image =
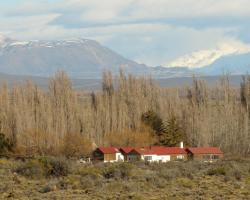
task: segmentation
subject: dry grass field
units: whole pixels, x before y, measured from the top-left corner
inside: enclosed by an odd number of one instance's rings
[[[0,159],[0,199],[18,199],[22,200],[29,199],[35,200],[44,199],[77,199],[92,199],[90,200],[99,199],[133,199],[137,200],[144,199],[175,199],[198,199],[202,200],[213,199],[233,199],[237,200],[242,199],[250,200],[250,160],[242,159],[237,159],[219,161],[213,164],[197,162],[172,162],[165,164],[148,164],[140,162],[136,163],[124,163],[108,164],[100,163],[88,165],[78,163],[75,161],[62,158],[42,157],[30,160],[23,161]]]

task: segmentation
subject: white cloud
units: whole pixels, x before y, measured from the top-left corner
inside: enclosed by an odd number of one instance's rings
[[[83,37],[97,40],[128,58],[154,66],[169,63],[173,60],[179,64],[189,62],[193,66],[204,65],[219,56],[235,50],[239,44],[233,44],[232,40],[241,40],[229,38],[236,38],[235,32],[239,31],[239,24],[235,23],[225,27],[219,26],[215,27],[212,23],[216,22],[217,18],[226,19],[233,17],[247,19],[250,15],[250,0],[138,0],[106,0],[102,1],[98,0],[87,0],[27,1],[23,0],[19,5],[2,8],[0,2],[0,11],[3,16],[0,16],[0,31],[6,33],[14,38],[23,39],[58,39],[76,37]],[[209,25],[206,26],[207,21],[201,21],[205,28],[193,28],[186,23],[175,24],[169,25],[167,20],[177,20],[186,22],[186,20],[203,19],[202,17],[209,17]],[[221,46],[229,44],[227,47]],[[234,50],[230,50],[232,46]],[[177,57],[181,59],[176,60]]]
[[[220,42],[215,49],[210,49],[198,51],[181,57],[176,60],[166,64],[165,66],[176,67],[183,67],[198,68],[206,66],[211,64],[218,59],[224,56],[230,55],[233,54],[242,54],[250,52],[250,44],[245,44],[239,41],[232,39],[228,39],[228,40]]]

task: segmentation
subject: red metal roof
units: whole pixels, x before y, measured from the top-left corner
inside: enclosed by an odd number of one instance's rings
[[[120,148],[120,150],[127,154],[133,151],[141,155],[163,155],[182,154],[186,154],[187,152],[188,151],[194,154],[223,154],[223,152],[217,147],[202,147],[186,148],[174,147],[154,146],[150,146],[148,147],[138,148],[128,147],[124,147]],[[120,152],[118,148],[114,147],[100,147],[98,148],[102,153],[107,154],[114,154]]]
[[[195,147],[193,148],[187,148],[187,151],[189,151],[194,154],[223,154],[223,153],[220,149],[219,147]]]
[[[144,155],[163,155],[180,154],[185,154],[187,153],[184,148],[176,147],[169,147],[157,146],[153,146],[151,147],[137,148],[133,149],[139,154]]]
[[[119,150],[115,147],[99,147],[98,149],[104,154],[114,154],[119,152]]]
[[[135,148],[132,147],[121,147],[120,150],[127,154]]]
[[[151,146],[153,147],[148,147],[152,150],[158,155],[164,155],[179,154],[186,154],[186,152],[184,148],[176,147],[171,147],[155,146]]]
[[[134,151],[141,155],[155,155],[156,154],[153,150],[143,147],[145,148],[134,148],[133,151]]]

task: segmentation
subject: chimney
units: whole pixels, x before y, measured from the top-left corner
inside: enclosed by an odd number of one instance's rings
[[[183,141],[181,141],[180,144],[180,148],[184,149],[182,148],[184,148]]]

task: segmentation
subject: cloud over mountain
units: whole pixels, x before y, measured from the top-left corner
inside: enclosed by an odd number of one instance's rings
[[[71,37],[82,37],[96,40],[125,56],[131,59],[150,65],[162,65],[178,58],[206,49],[210,50],[218,48],[218,44],[222,43],[227,38],[239,40],[243,43],[250,43],[250,25],[248,21],[250,14],[250,0],[221,0],[217,1],[211,0],[145,0],[128,0],[124,1],[110,0],[101,1],[97,0],[58,0],[50,1],[38,0],[34,1],[16,0],[0,1],[0,31],[11,37],[26,40],[34,39],[47,40],[63,39]]]
[[[235,40],[229,40],[218,44],[216,48],[215,49],[211,49],[203,50],[195,52],[192,53],[179,58],[166,65],[166,66],[175,67],[180,67],[199,68],[204,67],[209,65],[216,61],[218,59],[225,56],[232,55],[244,54],[250,52],[250,44],[245,44],[239,41]]]

